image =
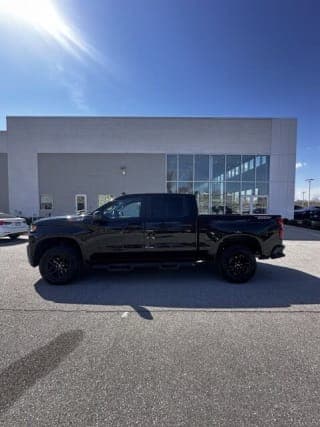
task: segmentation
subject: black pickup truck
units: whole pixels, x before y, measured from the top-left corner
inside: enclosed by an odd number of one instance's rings
[[[52,217],[36,221],[31,227],[29,235],[28,256],[30,264],[34,267],[38,265],[43,278],[51,284],[64,284],[69,282],[79,274],[83,267],[90,266],[106,267],[110,270],[131,268],[135,266],[154,265],[170,269],[188,263],[194,264],[204,262],[215,263],[225,278],[229,281],[237,283],[247,282],[254,274],[256,269],[256,259],[278,258],[283,256],[283,224],[281,216],[273,215],[198,215],[197,203],[194,195],[178,194],[133,194],[120,197],[100,207],[90,214],[78,216]]]

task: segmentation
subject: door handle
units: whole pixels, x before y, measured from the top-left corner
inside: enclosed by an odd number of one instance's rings
[[[156,238],[154,230],[146,230],[147,236],[146,235],[147,239],[153,240],[157,239]]]

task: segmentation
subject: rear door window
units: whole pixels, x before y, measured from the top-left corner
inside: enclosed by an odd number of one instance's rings
[[[168,197],[158,195],[160,196],[152,196],[149,200],[149,213],[148,217],[151,219],[172,220],[189,217],[191,216],[191,205],[188,201],[186,197],[180,197],[172,196]]]

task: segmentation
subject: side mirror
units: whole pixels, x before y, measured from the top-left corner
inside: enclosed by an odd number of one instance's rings
[[[93,214],[93,221],[96,222],[101,222],[104,218],[104,217],[101,211],[95,211]]]

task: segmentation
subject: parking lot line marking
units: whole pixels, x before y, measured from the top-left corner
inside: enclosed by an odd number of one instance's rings
[[[127,311],[125,312],[121,315],[121,318],[127,318],[129,313]]]

